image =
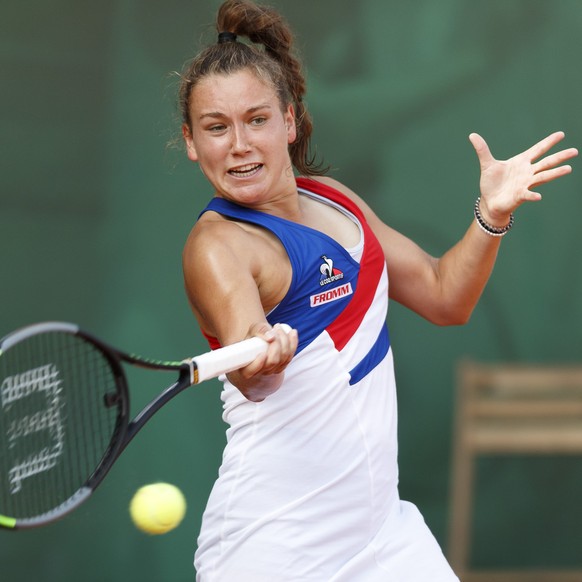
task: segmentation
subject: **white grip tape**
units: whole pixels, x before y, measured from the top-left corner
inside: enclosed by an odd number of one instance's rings
[[[254,337],[215,350],[192,358],[192,360],[196,366],[198,374],[197,383],[210,379],[240,368],[250,363],[259,355],[267,350],[268,343],[260,338]],[[288,334],[292,329],[286,324],[278,324]]]

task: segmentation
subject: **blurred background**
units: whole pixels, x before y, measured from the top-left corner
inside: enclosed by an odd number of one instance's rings
[[[175,72],[207,42],[215,42],[214,17],[219,2],[207,0],[55,0],[2,3],[0,18],[0,246],[2,253],[0,336],[25,324],[47,319],[72,321],[120,348],[154,358],[180,359],[207,348],[184,299],[181,269],[181,249],[194,220],[212,194],[197,167],[188,161],[179,143]],[[506,158],[525,149],[552,131],[564,129],[566,146],[582,146],[582,81],[579,64],[582,43],[582,3],[578,0],[292,0],[272,0],[295,28],[310,87],[307,100],[316,124],[314,143],[337,177],[362,195],[387,222],[437,256],[458,240],[471,221],[479,174],[477,160],[467,137],[472,130],[483,134],[497,158]],[[582,362],[582,268],[581,261],[582,169],[575,160],[573,175],[542,188],[544,201],[519,209],[513,231],[505,238],[494,275],[470,323],[462,328],[437,328],[392,303],[389,319],[399,389],[401,494],[418,505],[446,550],[456,362],[465,356],[489,361]],[[93,498],[73,515],[49,528],[28,533],[0,531],[1,580],[112,582],[130,580],[180,582],[194,579],[192,560],[202,511],[219,465],[224,434],[217,381],[186,392],[160,412],[131,445]],[[472,563],[480,567],[570,567],[582,565],[582,466],[579,458],[511,458],[485,458],[479,461]],[[180,486],[189,502],[184,524],[165,536],[151,537],[137,531],[128,519],[128,504],[137,487],[160,479]],[[166,374],[147,374],[132,385],[136,412],[171,380]]]

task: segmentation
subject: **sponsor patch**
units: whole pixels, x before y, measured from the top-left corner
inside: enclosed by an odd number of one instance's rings
[[[315,294],[310,297],[310,307],[316,307],[340,299],[354,293],[350,282],[346,283],[346,284]]]
[[[334,267],[333,260],[324,255],[321,258],[323,262],[320,266],[320,280],[319,282],[320,286],[324,286],[334,282],[345,277],[342,271]]]

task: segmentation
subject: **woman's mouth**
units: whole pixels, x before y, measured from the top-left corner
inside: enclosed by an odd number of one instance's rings
[[[257,173],[263,166],[263,164],[249,164],[236,168],[234,168],[228,171],[229,174],[238,178],[246,178],[251,176]]]

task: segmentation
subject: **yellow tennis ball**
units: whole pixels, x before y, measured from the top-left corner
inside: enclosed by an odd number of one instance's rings
[[[181,491],[176,486],[166,483],[153,483],[142,487],[135,493],[131,501],[129,509],[130,515],[137,528],[149,534],[163,534],[177,527],[184,517],[186,510],[186,501]]]

